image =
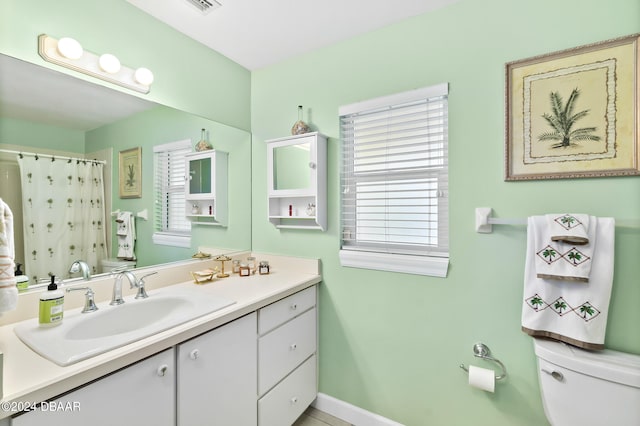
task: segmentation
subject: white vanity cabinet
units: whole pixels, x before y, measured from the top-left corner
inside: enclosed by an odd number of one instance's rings
[[[257,352],[256,313],[254,312],[232,322],[179,345],[177,351],[178,376],[177,381],[177,426],[186,426],[207,424],[214,425],[256,426],[256,395],[255,386],[257,374]]]
[[[326,230],[327,224],[326,189],[326,136],[316,132],[266,141],[267,145],[267,151],[268,217],[271,223],[278,228],[311,229]]]
[[[42,408],[23,414],[12,419],[12,426],[33,426],[54,425],[77,426],[111,426],[120,424],[139,425],[170,426],[175,424],[175,380],[176,376],[174,354],[175,349],[171,348],[123,369],[44,404]]]
[[[276,426],[291,425],[317,397],[317,286],[313,285],[220,326],[56,398],[45,404],[58,410],[38,410],[24,413],[11,418],[11,426],[39,426],[46,425],[85,426],[138,425],[171,426],[211,425],[232,426]]]
[[[316,285],[263,308],[258,311],[258,426],[281,426],[293,423],[311,403],[317,395],[317,334]]]
[[[187,172],[185,187],[185,211],[188,219],[195,224],[226,226],[228,221],[228,153],[217,150],[208,150],[185,155],[186,161],[185,167]]]

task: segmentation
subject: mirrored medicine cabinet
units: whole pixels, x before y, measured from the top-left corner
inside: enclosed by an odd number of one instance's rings
[[[271,223],[278,228],[326,230],[327,223],[326,204],[326,136],[316,132],[265,141],[267,145],[268,179],[268,216]]]
[[[228,153],[216,149],[186,154],[186,161],[185,168],[187,172],[185,190],[185,210],[187,218],[194,224],[205,225],[226,226],[228,206],[227,181]]]

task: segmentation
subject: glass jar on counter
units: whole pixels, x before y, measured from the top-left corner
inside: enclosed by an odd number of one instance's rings
[[[247,258],[247,263],[249,268],[251,272],[251,274],[254,274],[256,272],[257,268],[256,258],[252,256],[251,256]]]
[[[262,261],[260,261],[259,264],[258,270],[260,275],[264,275],[269,274],[270,270],[269,262],[264,260]]]
[[[236,259],[232,260],[232,272],[235,273],[239,274],[240,270],[240,261]]]
[[[239,268],[239,275],[242,277],[250,276],[251,274],[251,269],[250,269],[248,264],[244,263],[240,263]]]

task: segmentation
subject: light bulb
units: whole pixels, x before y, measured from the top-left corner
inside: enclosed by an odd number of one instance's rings
[[[99,67],[105,72],[112,74],[114,74],[120,71],[121,66],[120,62],[117,57],[111,54],[104,54],[99,57]]]
[[[139,68],[135,70],[134,77],[135,81],[142,85],[149,86],[153,83],[154,79],[153,73],[148,69],[146,68]]]
[[[83,54],[83,49],[80,43],[74,39],[67,37],[62,37],[58,42],[57,49],[60,55],[66,58],[74,60],[79,59]]]

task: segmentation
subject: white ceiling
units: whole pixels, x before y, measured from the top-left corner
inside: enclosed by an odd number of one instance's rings
[[[211,10],[205,15],[186,0],[126,0],[132,4],[179,31],[209,47],[250,70],[259,69],[297,55],[323,47],[454,3],[459,0],[270,0],[218,0],[221,6]]]

